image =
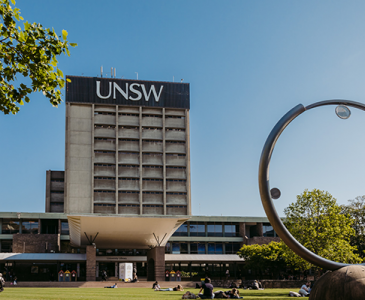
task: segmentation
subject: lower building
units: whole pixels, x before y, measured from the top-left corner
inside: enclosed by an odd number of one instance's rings
[[[7,280],[16,275],[19,281],[41,281],[58,280],[58,274],[63,271],[74,275],[73,279],[81,281],[100,279],[101,272],[105,270],[110,278],[119,279],[119,265],[125,263],[133,263],[139,277],[149,280],[164,280],[171,271],[180,271],[185,280],[198,280],[207,275],[215,279],[225,278],[225,274],[228,269],[232,278],[240,278],[245,275],[243,268],[244,261],[236,254],[243,244],[261,244],[279,240],[266,218],[256,217],[216,217],[210,216],[176,217],[126,217],[122,216],[118,219],[115,215],[68,215],[61,213],[8,213],[2,212],[0,216],[0,271],[4,272]]]

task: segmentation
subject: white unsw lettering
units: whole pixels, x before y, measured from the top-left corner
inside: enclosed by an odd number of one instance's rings
[[[109,82],[109,92],[107,96],[102,96],[100,92],[100,81],[96,81],[96,92],[97,96],[101,99],[106,99],[110,98],[112,91],[113,93],[113,99],[116,99],[116,92],[118,91],[126,100],[137,101],[141,100],[142,98],[142,93],[146,101],[149,101],[150,96],[151,98],[151,93],[153,94],[156,102],[159,102],[163,89],[163,85],[161,86],[158,94],[157,95],[156,89],[154,85],[151,85],[151,87],[148,93],[144,84],[133,83],[129,86],[128,82],[125,85],[125,90],[124,90],[115,82]],[[137,96],[135,97],[129,96],[129,91],[134,94]],[[141,87],[143,93],[139,90],[135,88]]]
[[[159,102],[159,99],[161,95],[163,88],[163,86],[160,87],[160,90],[158,96],[155,89],[155,87],[156,86],[152,85],[148,94],[147,93],[144,85],[142,83],[141,88],[142,86],[142,91],[144,95],[145,99],[145,101],[149,101],[149,98],[151,94],[151,90],[153,92],[155,99],[156,102]]]

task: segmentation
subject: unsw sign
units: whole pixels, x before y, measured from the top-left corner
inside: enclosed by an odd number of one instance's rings
[[[144,106],[161,107],[182,108],[189,109],[190,105],[189,84],[185,83],[157,82],[151,81],[129,80],[110,78],[85,77],[69,76],[66,77],[72,81],[67,83],[66,90],[66,102],[71,103],[85,103],[106,104],[123,105]]]

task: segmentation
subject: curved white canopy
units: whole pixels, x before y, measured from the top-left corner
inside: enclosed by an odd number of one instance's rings
[[[94,242],[98,248],[127,249],[146,249],[157,246],[165,246],[170,237],[179,227],[183,223],[191,217],[187,216],[139,216],[109,215],[87,214],[85,215],[67,215],[68,219],[71,244],[75,246],[83,246],[90,245],[90,242]]]

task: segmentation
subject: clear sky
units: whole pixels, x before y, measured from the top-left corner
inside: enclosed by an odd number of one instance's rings
[[[141,80],[169,81],[182,79],[190,84],[191,102],[190,120],[191,130],[192,211],[194,215],[253,216],[265,216],[258,193],[258,163],[265,140],[276,122],[289,110],[300,103],[304,105],[327,99],[347,99],[365,103],[365,1],[281,1],[207,1],[141,1],[80,1],[18,0],[17,4],[25,20],[40,23],[46,27],[54,27],[58,35],[64,28],[69,34],[69,41],[78,43],[78,47],[71,49],[71,57],[61,57],[59,67],[67,75],[98,76],[102,65],[110,76],[110,67],[117,68],[117,77],[136,79],[136,71]],[[327,190],[342,203],[365,193],[364,129],[365,125],[365,112],[352,109],[351,119],[341,121],[334,113],[334,105],[306,112],[289,125],[280,138],[273,154],[270,172],[271,186],[281,189],[282,197],[275,203],[280,214],[305,188]],[[0,115],[0,211],[27,212],[44,212],[46,170],[64,170],[65,132],[65,103],[54,109],[42,94],[32,94],[30,104],[25,104],[17,115]]]

